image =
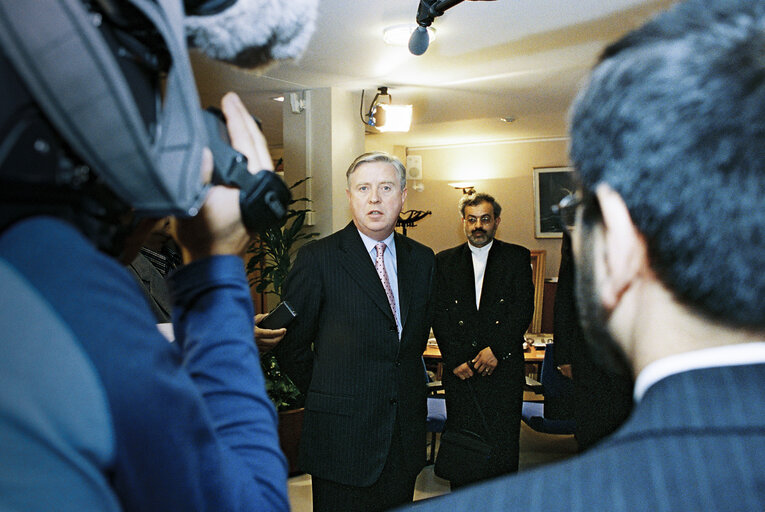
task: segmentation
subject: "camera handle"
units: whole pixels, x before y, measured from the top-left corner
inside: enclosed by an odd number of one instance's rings
[[[209,109],[202,112],[208,136],[208,145],[213,155],[214,165],[212,183],[240,188],[240,209],[245,227],[252,233],[260,233],[271,227],[281,226],[286,220],[287,210],[292,194],[279,176],[270,171],[263,170],[253,175],[248,170],[246,157],[232,148],[229,143],[229,137],[220,111]]]

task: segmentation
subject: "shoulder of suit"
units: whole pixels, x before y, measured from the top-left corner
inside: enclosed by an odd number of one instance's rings
[[[311,240],[304,244],[300,249],[301,252],[308,252],[319,251],[335,247],[340,243],[343,238],[347,236],[346,229],[348,228],[344,228],[329,235],[319,238]]]
[[[141,279],[149,279],[153,273],[160,275],[156,269],[144,255],[139,253],[133,261],[128,265],[128,269]]]
[[[501,240],[495,239],[494,242],[500,250],[513,253],[530,255],[530,250],[523,246],[507,242]]]
[[[437,258],[447,258],[452,255],[460,254],[464,250],[467,248],[467,243],[464,243],[457,246],[447,249],[441,251],[437,254]]]
[[[423,255],[428,255],[432,258],[434,255],[434,251],[430,247],[425,245],[410,238],[404,236],[398,233],[395,233],[394,238],[397,245],[397,251],[399,246],[409,246],[413,252]]]

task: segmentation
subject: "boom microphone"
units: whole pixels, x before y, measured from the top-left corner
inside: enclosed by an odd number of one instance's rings
[[[279,2],[258,0],[236,0],[233,4],[217,12],[189,12],[184,20],[185,32],[191,46],[196,47],[213,59],[225,61],[243,68],[255,68],[275,60],[294,59],[302,55],[314,30],[318,4],[318,0],[292,0]]]
[[[418,56],[424,54],[429,45],[429,36],[427,32],[427,27],[431,25],[436,17],[443,15],[446,10],[462,2],[464,0],[420,0],[416,20],[419,25],[411,35],[408,46],[411,53]]]

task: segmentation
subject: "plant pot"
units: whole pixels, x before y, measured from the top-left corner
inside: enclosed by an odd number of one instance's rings
[[[281,448],[288,462],[290,476],[300,472],[297,464],[299,445],[303,424],[304,412],[304,408],[300,408],[282,411],[278,413],[279,419],[278,432]]]

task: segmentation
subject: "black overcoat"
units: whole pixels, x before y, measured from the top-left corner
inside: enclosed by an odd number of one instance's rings
[[[529,249],[495,239],[489,253],[482,286],[480,308],[476,309],[474,276],[471,252],[467,243],[439,253],[436,257],[436,270],[433,329],[443,358],[444,367],[443,378],[447,403],[447,428],[465,428],[486,434],[507,463],[497,471],[505,472],[517,469],[518,459],[518,443],[524,374],[523,342],[525,333],[532,319],[534,307],[534,291]],[[466,381],[459,380],[452,372],[454,368],[472,359],[485,347],[490,347],[499,361],[497,368],[490,376],[476,375]],[[486,433],[468,387],[467,381],[471,381],[490,431]]]

